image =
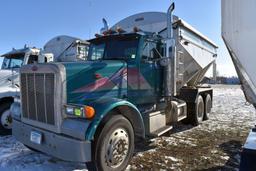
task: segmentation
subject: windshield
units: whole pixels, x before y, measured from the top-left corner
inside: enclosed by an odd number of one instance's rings
[[[23,63],[24,58],[24,54],[14,54],[16,55],[5,56],[3,60],[2,67],[2,69],[9,69],[16,68],[20,68]]]
[[[88,59],[91,60],[110,60],[115,59],[119,60],[130,59],[134,59],[136,56],[136,54],[138,46],[139,39],[136,37],[129,37],[129,39],[125,38],[108,39],[91,43],[89,51],[89,55]]]

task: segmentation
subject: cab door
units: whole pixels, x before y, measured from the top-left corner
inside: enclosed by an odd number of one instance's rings
[[[143,94],[143,98],[142,102],[145,103],[156,103],[158,99],[160,94],[159,94],[161,83],[161,77],[162,77],[160,64],[159,60],[161,56],[161,52],[159,52],[158,45],[158,43],[154,41],[149,40],[145,40],[141,55],[140,64],[140,75],[139,84],[140,82],[139,88],[140,90]]]
[[[128,83],[129,87],[128,92],[128,99],[134,103],[139,104],[147,104],[156,103],[159,96],[160,89],[161,83],[161,79],[160,81],[162,75],[161,72],[161,68],[159,62],[160,57],[160,53],[157,48],[157,42],[146,40],[142,40],[144,41],[141,41],[139,50],[137,54],[137,59],[132,62],[131,61],[128,65]]]

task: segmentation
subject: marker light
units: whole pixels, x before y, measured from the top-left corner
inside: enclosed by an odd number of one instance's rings
[[[134,32],[136,33],[141,31],[141,29],[135,26],[133,29]]]
[[[116,31],[110,29],[108,30],[103,32],[104,37],[105,36],[110,35],[116,33]]]
[[[91,119],[95,116],[95,112],[94,108],[89,106],[85,106],[84,108],[84,112],[85,116],[87,119]]]
[[[81,117],[82,115],[82,110],[79,108],[75,108],[74,112],[75,116]]]
[[[122,27],[117,27],[116,30],[118,33],[124,33],[126,31],[121,28]]]

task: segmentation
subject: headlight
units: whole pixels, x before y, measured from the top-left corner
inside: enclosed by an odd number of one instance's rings
[[[95,115],[95,111],[93,107],[87,106],[74,106],[69,105],[65,106],[65,111],[67,115],[75,116],[77,117],[81,117],[89,119],[92,119]]]
[[[75,114],[74,113],[74,108],[72,107],[67,106],[66,109],[66,114],[71,115]]]

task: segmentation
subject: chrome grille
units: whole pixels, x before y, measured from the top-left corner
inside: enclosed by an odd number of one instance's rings
[[[53,125],[55,124],[54,105],[54,99],[55,89],[54,91],[55,83],[55,77],[53,73],[22,73],[20,78],[21,80],[21,88],[22,108],[22,112],[23,118],[24,118],[36,121],[47,124]]]

